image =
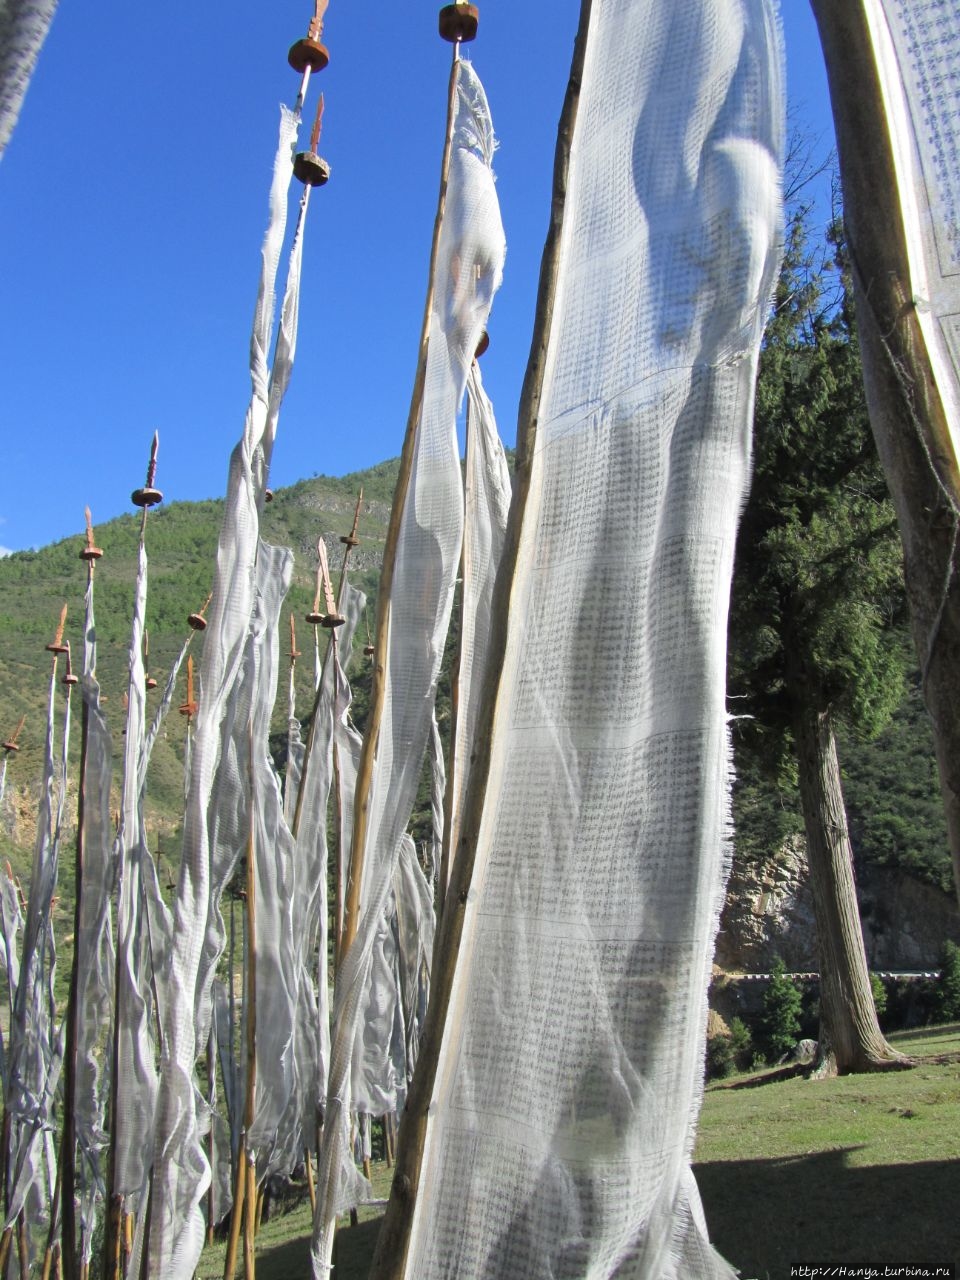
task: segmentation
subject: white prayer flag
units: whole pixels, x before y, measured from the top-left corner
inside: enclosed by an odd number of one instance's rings
[[[457,62],[457,97],[445,212],[439,241],[422,409],[417,434],[414,465],[403,511],[392,590],[384,705],[371,787],[358,934],[336,977],[330,1080],[319,1169],[319,1189],[313,1241],[314,1276],[325,1279],[330,1263],[336,1214],[366,1193],[352,1163],[350,1147],[351,1065],[377,937],[391,891],[402,837],[411,812],[428,741],[440,663],[451,611],[462,537],[463,499],[456,422],[470,366],[501,278],[505,247],[492,170],[494,135],[483,87],[469,62]]]
[[[767,0],[594,0],[568,177],[556,296],[516,571],[474,875],[433,1098],[406,1272],[412,1280],[523,1280],[734,1276],[709,1245],[689,1160],[702,1086],[707,986],[728,857],[728,750],[724,702],[726,621],[737,515],[747,487],[755,360],[779,261],[782,88],[777,21]]]

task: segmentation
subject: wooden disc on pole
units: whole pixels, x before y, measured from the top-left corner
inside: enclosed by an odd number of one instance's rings
[[[465,43],[475,39],[478,31],[479,13],[477,6],[469,3],[453,3],[445,6],[439,11],[438,27],[441,37],[451,43]]]

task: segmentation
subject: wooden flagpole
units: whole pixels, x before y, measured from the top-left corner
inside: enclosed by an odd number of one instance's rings
[[[356,937],[359,922],[360,900],[373,771],[385,701],[385,679],[390,627],[391,597],[400,529],[414,463],[416,441],[422,408],[440,236],[443,223],[455,123],[458,77],[459,43],[454,43],[448,90],[445,133],[438,200],[433,231],[426,296],[413,389],[400,459],[398,474],[384,546],[378,590],[376,630],[371,689],[367,723],[360,755],[355,793],[353,834],[339,955],[344,958]],[[328,1181],[321,1200],[325,1204],[332,1203],[334,1187]],[[331,1169],[327,1179],[336,1178],[336,1172]]]
[[[357,534],[363,491],[361,486],[355,509],[351,533],[340,537],[344,547],[337,593],[333,608],[329,608],[329,594],[327,598],[328,614],[322,614],[320,610],[321,593],[325,593],[323,565],[318,566],[316,590],[312,610],[305,618],[313,627],[322,626],[331,631],[331,641],[324,656],[320,677],[315,691],[310,726],[305,747],[291,833],[296,841],[299,831],[305,794],[305,782],[315,742],[319,710],[327,663],[330,659],[336,629],[343,621],[341,609],[349,557],[353,548],[359,545]],[[325,586],[330,587],[328,575]],[[320,554],[320,546],[318,542],[318,559]]]
[[[2,1123],[0,1127],[0,1187],[5,1217],[9,1207],[9,1193],[8,1180],[11,1133],[11,1120],[9,1112],[4,1108]],[[4,1276],[12,1235],[12,1228],[7,1228],[0,1236],[0,1276]],[[18,726],[16,731],[4,746],[5,750],[15,751],[19,749],[15,743],[25,721],[25,716]],[[11,883],[19,890],[12,873],[12,869],[8,860],[6,867],[6,874]]]
[[[246,925],[245,1011],[246,1015],[246,1076],[243,1126],[241,1132],[236,1184],[224,1273],[225,1280],[234,1280],[241,1225],[244,1233],[244,1263],[246,1280],[255,1280],[254,1238],[256,1218],[256,1169],[248,1148],[248,1136],[255,1114],[256,1060],[256,894],[255,783],[253,775],[253,736],[251,722],[249,737],[251,806],[247,846],[245,919]]]
[[[253,746],[252,723],[249,743],[250,761],[251,808],[246,870],[247,914],[247,1015],[246,1030],[247,1070],[244,1127],[246,1138],[244,1145],[244,1157],[246,1164],[246,1205],[244,1213],[244,1259],[246,1280],[255,1280],[254,1240],[256,1223],[256,1199],[257,1191],[255,1162],[249,1146],[249,1133],[255,1117],[257,1003],[256,998],[256,860],[257,852],[255,836],[255,781],[253,775]]]
[[[339,749],[336,733],[336,709],[339,699],[339,656],[337,646],[337,635],[334,630],[331,637],[331,651],[334,664],[334,722],[332,740],[332,763],[335,815],[333,846],[331,852],[335,870],[335,900],[334,977],[341,953],[345,886],[342,873],[342,814],[343,810],[342,783]],[[357,534],[363,491],[361,486],[356,506],[351,534],[341,538],[344,550],[337,595],[337,612],[342,609],[348,557],[353,547],[359,544]]]
[[[459,53],[459,44],[455,42],[448,86],[446,129],[441,165],[440,187],[433,231],[427,289],[413,390],[401,455],[398,475],[384,547],[378,590],[375,648],[368,718],[359,762],[354,807],[354,826],[340,954],[345,955],[356,936],[359,920],[359,907],[373,770],[385,701],[385,684],[391,613],[391,596],[401,524],[414,463],[416,439],[422,410],[431,319],[434,299],[439,245],[445,210],[456,113]]]
[[[125,1213],[124,1208],[124,1197],[115,1192],[117,1148],[117,1132],[119,1084],[120,980],[122,951],[118,934],[115,961],[114,1016],[111,1055],[108,1168],[106,1189],[107,1199],[103,1269],[104,1280],[121,1280]],[[130,501],[142,511],[139,542],[143,545],[149,508],[162,502],[163,494],[155,487],[158,447],[158,433],[154,432],[145,485],[133,491]]]
[[[581,0],[579,23],[568,85],[559,124],[554,166],[550,222],[542,260],[533,337],[519,408],[514,489],[501,563],[494,591],[488,661],[478,713],[475,753],[464,801],[463,821],[448,888],[426,1020],[398,1140],[392,1192],[380,1232],[369,1280],[400,1280],[405,1274],[426,1136],[428,1110],[433,1093],[463,927],[466,903],[471,882],[491,758],[490,748],[507,635],[509,605],[516,573],[520,538],[530,483],[532,461],[556,290],[571,146],[576,122],[592,0]]]
[[[83,695],[81,711],[81,732],[75,853],[75,883],[74,946],[67,1011],[64,1074],[63,1124],[58,1172],[62,1179],[63,1187],[61,1215],[61,1252],[64,1280],[77,1280],[76,1220],[74,1192],[76,1176],[76,1145],[75,1112],[78,1035],[79,949],[81,934],[81,916],[85,855],[84,839],[86,770],[89,734],[89,710],[87,698]],[[85,546],[79,554],[87,566],[87,591],[92,593],[96,563],[103,553],[94,543],[89,506],[85,512],[87,529]]]

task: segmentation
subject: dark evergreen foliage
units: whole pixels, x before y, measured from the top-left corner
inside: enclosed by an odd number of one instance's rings
[[[759,748],[757,759],[778,777],[792,774],[790,726],[795,698],[811,698],[856,733],[870,737],[884,727],[904,694],[903,654],[895,624],[904,611],[900,547],[892,508],[869,428],[850,301],[843,283],[844,251],[838,223],[831,229],[826,257],[812,253],[802,212],[790,225],[787,254],[761,356],[756,405],[753,486],[740,528],[732,605],[730,690],[738,712],[753,713],[754,720],[739,722],[741,740]]]
[[[769,984],[764,995],[764,1010],[761,1022],[762,1044],[770,1061],[776,1061],[793,1050],[800,1036],[802,1016],[802,993],[791,978],[787,976],[784,962],[778,957],[772,966]]]
[[[949,892],[951,871],[930,728],[911,666],[899,537],[867,417],[840,224],[834,222],[823,245],[811,247],[805,211],[799,209],[790,224],[785,262],[761,356],[756,405],[753,484],[739,534],[730,623],[729,687],[737,766],[734,805],[738,858],[761,859],[788,835],[802,830],[790,720],[796,698],[810,699],[830,712],[837,729],[855,859],[902,868]]]

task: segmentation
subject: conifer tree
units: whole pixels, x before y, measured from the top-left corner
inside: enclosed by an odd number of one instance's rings
[[[801,1027],[802,1001],[801,993],[787,973],[783,960],[778,956],[771,968],[770,982],[765,993],[762,1025],[767,1048],[774,1061],[793,1050],[797,1042]]]
[[[880,1032],[873,1003],[858,911],[834,727],[840,721],[862,735],[879,731],[903,695],[902,660],[891,623],[902,602],[901,554],[894,516],[872,440],[864,401],[839,219],[834,221],[819,252],[810,251],[805,209],[792,216],[785,261],[761,357],[756,409],[753,487],[739,535],[732,607],[730,692],[753,718],[744,730],[770,768],[797,771],[818,928],[821,982],[820,1074],[861,1071],[901,1062]]]

